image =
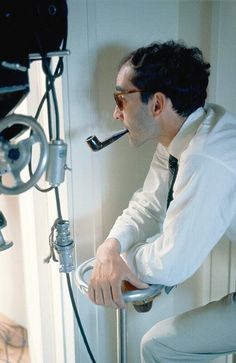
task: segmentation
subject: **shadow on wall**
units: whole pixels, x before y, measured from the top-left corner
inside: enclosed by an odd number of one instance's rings
[[[96,125],[94,125],[102,130],[100,131],[109,131],[113,130],[118,127],[122,128],[121,124],[113,119],[113,113],[115,105],[113,98],[113,93],[115,89],[116,79],[118,71],[118,67],[121,59],[132,50],[122,45],[111,44],[101,48],[97,50],[96,58],[94,64],[94,70],[91,82],[91,98],[93,102],[94,109],[96,116]]]
[[[123,138],[99,152],[103,153],[102,164],[101,168],[103,168],[102,177],[102,195],[103,209],[102,207],[105,237],[117,217],[127,205],[128,200],[137,189],[141,187],[149,167],[152,156],[156,146],[154,142],[149,142],[142,146],[136,149],[129,146],[126,134]],[[128,54],[132,50],[125,46],[115,44],[111,44],[99,49],[96,56],[94,71],[91,86],[91,97],[94,109],[94,113],[96,116],[94,129],[100,138],[106,137],[115,131],[125,128],[119,120],[113,120],[113,115],[115,104],[113,98],[113,94],[115,87],[119,64],[122,58]]]

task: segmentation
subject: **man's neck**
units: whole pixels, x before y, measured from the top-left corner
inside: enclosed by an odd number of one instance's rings
[[[160,141],[163,146],[168,147],[171,142],[177,134],[186,120],[187,118],[188,117],[183,117],[177,114],[175,111],[171,110],[166,116],[166,118],[164,121],[166,125],[166,131],[165,135],[163,135]]]

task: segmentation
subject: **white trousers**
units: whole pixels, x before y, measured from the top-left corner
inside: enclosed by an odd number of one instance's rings
[[[177,316],[159,322],[148,331],[144,336],[141,343],[141,363],[176,362],[208,362],[222,355],[232,354],[236,352],[236,292],[225,296],[221,300],[212,302],[199,308],[189,311]]]

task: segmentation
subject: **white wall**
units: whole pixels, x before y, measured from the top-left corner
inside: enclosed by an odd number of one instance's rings
[[[103,241],[116,217],[126,205],[133,192],[142,185],[155,145],[151,143],[137,149],[130,149],[125,138],[100,152],[93,154],[85,144],[86,137],[95,132],[100,137],[121,126],[111,118],[114,105],[112,97],[115,81],[116,71],[120,58],[132,49],[155,40],[183,39],[190,45],[199,46],[213,66],[211,83],[209,87],[209,100],[219,102],[235,112],[235,76],[235,66],[227,67],[228,62],[234,62],[236,52],[235,45],[235,27],[236,1],[224,1],[132,0],[69,0],[69,47],[72,53],[68,61],[68,77],[65,81],[66,90],[68,97],[66,101],[68,120],[66,127],[67,135],[71,142],[71,152],[72,178],[69,190],[71,205],[71,216],[74,222],[74,233],[77,244],[78,264],[94,255],[97,246]],[[218,286],[218,293],[222,294],[235,287],[232,275],[232,265],[228,270],[228,263],[224,269],[224,277],[219,281],[215,276],[215,261],[220,258],[222,250],[211,255],[197,273],[168,296],[163,295],[154,302],[154,307],[148,315],[137,314],[130,306],[128,310],[129,362],[139,362],[139,341],[144,332],[156,321],[206,302],[214,296],[214,286]],[[106,363],[115,362],[116,351],[115,346],[115,313],[111,310],[93,306],[87,298],[78,293],[78,303],[88,338],[98,362]],[[77,349],[77,362],[89,361],[79,337]],[[230,247],[227,242],[218,248],[225,251],[225,259],[229,258]],[[225,362],[224,358],[218,361]]]
[[[16,197],[7,198],[6,196],[0,196],[0,209],[3,213],[7,221],[7,226],[1,230],[2,233],[6,241],[11,241],[14,243],[13,247],[1,252],[0,257],[0,313],[5,315],[17,323],[27,327],[27,324],[25,302],[25,288],[23,260],[21,241],[21,229],[19,221],[19,207],[18,198]],[[17,285],[18,289],[15,289]]]
[[[86,137],[93,133],[102,136],[121,126],[111,118],[114,105],[112,98],[117,66],[120,58],[132,49],[155,40],[184,39],[190,45],[199,46],[213,65],[213,75],[209,90],[209,100],[218,101],[232,109],[235,105],[235,85],[232,81],[235,77],[235,67],[225,67],[223,63],[235,58],[234,35],[236,3],[232,1],[167,1],[149,0],[145,1],[103,0],[92,1],[88,0],[71,1],[69,3],[70,20],[69,25],[69,47],[72,53],[68,61],[68,78],[65,82],[69,96],[66,102],[69,122],[66,127],[68,137],[71,141],[71,162],[73,170],[71,184],[69,188],[72,218],[74,222],[74,232],[77,243],[78,263],[94,255],[97,246],[102,242],[115,219],[125,206],[133,192],[142,185],[155,145],[151,143],[137,149],[130,149],[125,138],[101,152],[93,154],[85,144]],[[164,295],[155,301],[152,311],[147,315],[137,314],[130,306],[128,321],[129,349],[129,362],[139,362],[139,341],[144,332],[156,321],[206,302],[214,295],[212,291],[215,279],[214,268],[215,257],[210,256],[198,273],[179,287],[168,297]],[[98,362],[108,363],[115,362],[115,315],[113,311],[94,306],[78,292],[78,302],[89,340]],[[225,279],[229,279],[230,271],[224,267],[224,280],[217,284],[220,294],[232,288],[233,282],[225,288]],[[77,362],[83,362],[88,359],[82,343],[79,341],[77,349]],[[226,96],[221,97],[216,96],[222,91],[221,78],[226,80],[223,84],[232,100],[230,105]],[[229,255],[227,250],[225,259]]]
[[[67,175],[68,187],[68,202],[73,234],[77,247],[77,264],[93,256],[97,247],[105,238],[116,217],[126,205],[133,192],[141,186],[149,165],[155,145],[151,142],[137,149],[130,148],[125,138],[98,153],[92,153],[85,143],[86,137],[93,133],[101,137],[122,126],[112,119],[114,103],[112,96],[119,59],[132,49],[155,40],[184,39],[190,45],[198,45],[212,64],[212,74],[209,89],[209,100],[220,103],[235,112],[236,77],[235,58],[236,50],[235,35],[236,1],[159,0],[69,0],[69,35],[68,48],[72,51],[67,60],[63,80],[63,97],[65,133],[69,146],[68,165],[72,167],[72,173]],[[71,324],[71,311],[63,278],[58,276],[58,265],[46,266],[41,262],[48,252],[47,236],[54,217],[54,199],[29,192],[17,199],[1,196],[1,207],[8,220],[8,227],[3,230],[5,238],[16,241],[14,249],[1,253],[0,279],[1,287],[0,312],[8,313],[20,323],[26,323],[29,328],[32,345],[31,352],[34,363],[79,363],[90,362],[79,333],[75,334],[75,351],[73,351],[74,333]],[[129,363],[139,363],[139,343],[142,335],[156,321],[199,305],[235,289],[236,250],[228,241],[222,241],[197,273],[168,296],[163,295],[154,302],[153,309],[147,314],[137,314],[130,305],[128,311]],[[98,363],[112,363],[116,361],[116,332],[114,311],[95,306],[75,289],[78,306],[88,339]],[[40,91],[37,86],[31,99],[31,110],[35,109],[40,97],[36,93]],[[17,295],[17,304],[12,303],[20,286],[21,300]],[[67,213],[67,202],[63,197],[63,213]],[[33,86],[40,81],[33,75]],[[227,362],[223,357],[217,362]],[[31,214],[27,217],[26,208]]]
[[[235,59],[236,53],[236,44],[233,38],[236,33],[236,26],[235,22],[236,10],[236,1],[217,2],[213,9],[212,26],[212,62],[214,74],[211,92],[212,98],[216,103],[221,103],[230,111],[236,113],[236,85],[234,81],[236,77]],[[210,299],[217,299],[229,291],[235,291],[236,285],[235,277],[236,275],[236,245],[224,239],[213,251],[211,255],[211,264]],[[234,356],[234,363],[236,359],[236,356]]]

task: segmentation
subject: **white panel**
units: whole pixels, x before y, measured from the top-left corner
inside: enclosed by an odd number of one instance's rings
[[[228,110],[235,113],[236,109],[236,82],[235,84],[236,74],[235,64],[236,50],[235,38],[236,28],[235,20],[236,12],[236,1],[221,1],[214,3],[213,7],[212,38],[212,77],[214,81],[214,86],[211,93],[215,102],[223,105]],[[232,291],[235,291],[236,262],[236,246],[232,245],[229,241],[223,240],[214,250],[212,254],[211,298],[216,299]],[[233,357],[230,356],[226,358],[222,357],[216,362],[232,362]]]
[[[235,20],[236,12],[236,1],[221,1],[219,8],[220,13],[219,22],[219,35],[218,49],[217,68],[213,70],[217,72],[216,100],[219,103],[225,106],[228,110],[232,112],[236,112],[236,69],[235,65],[236,49],[235,37],[236,31],[236,24]]]
[[[236,77],[235,62],[236,52],[235,37],[236,27],[235,23],[236,9],[236,1],[222,1],[214,4],[213,11],[212,36],[212,48],[214,57],[212,57],[212,75],[214,79],[215,89],[215,94],[214,101],[221,104],[227,109],[232,112],[236,112],[236,86],[235,81]],[[235,276],[236,272],[235,265],[235,246],[232,246],[230,242],[223,240],[214,250],[212,254],[212,298],[216,298],[235,290]]]
[[[105,0],[97,0],[97,16],[96,23],[98,38],[98,45],[103,47],[107,45],[119,45],[134,48],[158,40],[166,40],[177,36],[178,16],[178,0],[171,1],[149,0],[144,1],[142,0],[130,1],[122,0],[115,1]],[[168,27],[166,27],[166,23],[168,20]]]
[[[68,48],[72,51],[67,63],[68,78],[64,77],[66,134],[67,138],[70,143],[70,157],[72,173],[69,185],[70,214],[73,221],[74,238],[77,244],[77,264],[94,255],[96,248],[104,239],[116,217],[126,205],[132,193],[142,185],[155,145],[151,143],[137,149],[130,149],[125,138],[98,153],[92,153],[85,144],[85,138],[95,132],[100,138],[122,126],[113,120],[112,115],[114,104],[112,93],[114,88],[117,66],[121,57],[132,49],[155,40],[184,39],[190,44],[200,46],[210,59],[218,49],[211,47],[211,30],[217,30],[217,22],[215,28],[211,26],[212,1],[202,1],[117,0],[69,0],[69,39]],[[146,315],[137,314],[130,306],[128,318],[129,352],[129,363],[139,363],[139,342],[144,332],[156,321],[207,302],[209,298],[210,274],[210,256],[196,275],[174,290],[169,296],[163,295],[155,301],[152,311]],[[110,363],[116,361],[115,314],[112,310],[94,307],[85,296],[78,293],[77,300],[85,330],[98,363]],[[77,363],[89,361],[82,341],[78,333],[76,359]]]
[[[69,1],[69,32],[68,47],[71,51],[71,55],[68,59],[66,65],[68,78],[64,77],[64,88],[65,132],[67,140],[70,142],[69,149],[69,158],[68,162],[72,168],[72,177],[68,179],[69,185],[68,200],[69,198],[70,218],[73,223],[73,236],[77,246],[77,257],[78,263],[90,257],[94,254],[94,244],[95,238],[99,238],[101,227],[97,221],[100,219],[100,209],[99,180],[96,167],[93,170],[93,155],[85,144],[85,139],[90,133],[94,115],[90,97],[91,93],[90,84],[92,59],[90,56],[91,39],[92,35],[88,31],[88,1],[81,1]],[[99,353],[98,327],[97,322],[98,317],[96,309],[89,303],[88,299],[77,292],[76,300],[82,323],[90,345],[96,359]],[[76,352],[76,362],[88,362],[89,358],[80,335],[77,325],[75,325],[76,337],[76,342],[75,346]],[[95,227],[97,227],[95,236]]]
[[[19,222],[19,205],[17,197],[0,195],[0,210],[4,215],[7,221],[7,226],[1,230],[2,233],[6,241],[11,241],[15,244],[10,249],[0,252],[0,284],[1,288],[0,299],[0,312],[19,324],[27,327],[26,308],[25,293],[24,272],[22,258],[22,253],[21,232]],[[16,288],[17,285],[21,287],[20,296]]]

